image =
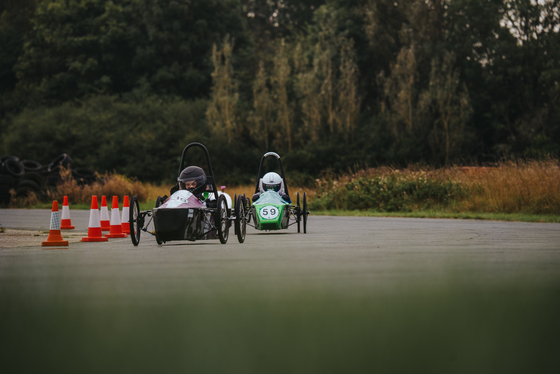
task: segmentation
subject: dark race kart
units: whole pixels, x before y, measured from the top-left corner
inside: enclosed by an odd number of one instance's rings
[[[301,225],[303,222],[303,232],[306,233],[307,229],[307,219],[310,212],[307,209],[307,202],[306,193],[303,193],[302,204],[300,207],[300,197],[298,192],[296,195],[296,204],[292,205],[289,196],[288,186],[286,180],[280,156],[274,152],[267,152],[261,159],[258,173],[254,199],[252,204],[247,203],[248,217],[247,221],[249,222],[253,219],[255,229],[260,230],[275,230],[286,229],[290,226],[296,224],[298,232],[301,232]],[[263,168],[264,160],[270,156],[275,157],[278,162],[281,174],[281,180],[278,191],[272,190],[266,190],[263,181],[264,172]]]
[[[237,200],[235,204],[238,208],[232,213],[231,198],[227,194],[217,190],[208,150],[200,143],[191,143],[184,148],[179,169],[179,175],[187,165],[187,151],[193,148],[199,148],[203,150],[206,158],[207,165],[206,182],[202,189],[203,193],[198,194],[188,190],[177,190],[177,186],[172,189],[172,195],[166,200],[161,197],[157,198],[155,206],[152,210],[140,211],[137,197],[133,196],[130,203],[129,220],[132,243],[136,246],[139,244],[142,231],[155,236],[158,245],[171,241],[187,240],[192,241],[204,239],[219,239],[222,244],[227,244],[231,223],[234,222],[239,243],[243,243],[245,239],[247,218],[243,208],[246,203],[243,196],[236,197]],[[153,230],[148,229],[153,225]]]

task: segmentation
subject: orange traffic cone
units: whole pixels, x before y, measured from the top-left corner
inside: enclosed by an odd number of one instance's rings
[[[103,194],[102,198],[101,207],[101,215],[100,219],[101,227],[102,231],[109,231],[110,229],[110,223],[106,198]]]
[[[65,229],[66,230],[76,228],[72,225],[71,221],[69,207],[68,200],[67,196],[64,196],[63,201],[62,215],[61,224],[61,229]]]
[[[108,239],[102,236],[102,232],[99,215],[99,209],[98,205],[97,196],[92,196],[92,200],[90,214],[88,229],[88,236],[82,238],[81,242],[95,242],[108,241]]]
[[[64,241],[61,235],[60,224],[60,217],[58,207],[58,201],[53,201],[51,216],[50,225],[50,229],[48,237],[46,241],[42,242],[42,246],[52,247],[53,246],[69,246],[68,241]]]
[[[124,196],[124,197],[121,222],[122,232],[126,234],[130,234],[129,213],[129,198],[128,196]]]
[[[118,196],[113,196],[111,216],[110,227],[110,233],[105,235],[106,238],[124,238],[128,236],[122,232],[122,229],[119,215]]]

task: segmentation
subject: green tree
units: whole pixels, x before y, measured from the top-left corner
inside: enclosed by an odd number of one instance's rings
[[[419,111],[425,112],[429,111],[436,115],[428,120],[433,123],[429,141],[431,145],[435,160],[443,158],[443,164],[449,165],[452,158],[461,155],[461,146],[467,136],[466,126],[470,118],[472,110],[466,85],[460,83],[458,70],[454,68],[457,59],[453,53],[447,53],[441,62],[436,59],[432,62],[432,70],[430,76],[429,88],[422,93],[419,105]]]
[[[237,1],[217,0],[182,2],[171,0],[79,0],[69,2],[65,0],[44,0],[39,4],[33,22],[33,31],[28,37],[16,68],[20,86],[44,102],[56,103],[96,94],[118,94],[133,93],[140,96],[149,94],[174,95],[191,98],[209,94],[212,45],[221,41],[227,33],[236,38],[239,47],[246,46],[247,40]]]
[[[234,73],[232,63],[232,55],[234,42],[227,36],[224,41],[222,46],[219,50],[215,44],[212,51],[212,60],[214,67],[214,71],[212,74],[213,83],[210,104],[207,110],[207,117],[209,126],[214,133],[226,137],[230,144],[234,138],[234,134],[238,128],[238,122],[236,116],[236,108],[239,98],[238,85],[234,77]]]
[[[260,61],[259,70],[255,79],[253,87],[253,105],[252,126],[250,129],[251,136],[255,139],[259,147],[264,147],[263,149],[265,152],[269,150],[270,139],[273,121],[273,115],[274,101],[267,83],[268,79],[267,78],[264,62]]]

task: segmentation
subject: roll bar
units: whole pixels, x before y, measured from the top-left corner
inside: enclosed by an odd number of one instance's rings
[[[261,159],[258,173],[256,187],[255,192],[256,194],[259,190],[259,183],[260,179],[265,175],[262,173],[262,169],[265,158],[269,156],[275,156],[278,161],[280,168],[281,174],[284,184],[286,194],[289,196],[288,187],[283,168],[282,162],[280,157],[277,153],[273,152],[266,152]]]
[[[188,166],[186,162],[186,154],[188,150],[193,147],[198,147],[202,148],[205,153],[208,169],[210,176],[207,176],[207,183],[211,181],[212,190],[208,192],[213,192],[215,196],[216,201],[218,201],[218,196],[217,189],[214,176],[213,171],[210,160],[209,153],[206,147],[202,144],[198,142],[194,142],[187,145],[184,149],[182,153],[181,161],[179,170],[178,175],[179,176],[184,168]]]

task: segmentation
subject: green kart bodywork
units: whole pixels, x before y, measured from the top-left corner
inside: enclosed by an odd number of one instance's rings
[[[307,210],[306,193],[303,193],[303,206],[300,206],[300,198],[299,193],[296,193],[295,200],[295,205],[292,204],[280,156],[274,152],[268,152],[263,155],[260,163],[256,182],[255,191],[253,196],[254,202],[250,205],[250,199],[245,199],[245,195],[241,195],[247,204],[241,209],[247,212],[246,219],[247,225],[253,219],[253,227],[258,230],[272,231],[273,230],[287,229],[292,225],[297,225],[297,231],[299,234],[301,222],[303,225],[303,233],[306,233],[307,219],[309,213]],[[277,161],[280,172],[281,183],[274,186],[274,188],[266,188],[263,182],[264,172],[264,160],[270,156],[274,157]]]
[[[283,199],[276,191],[266,191],[252,204],[253,216],[255,219],[255,228],[259,230],[274,230],[285,229],[289,226],[290,211],[289,207],[292,205]]]

